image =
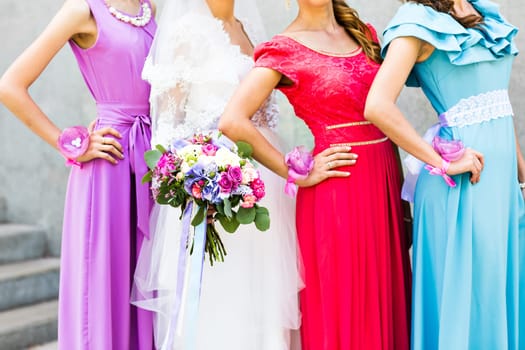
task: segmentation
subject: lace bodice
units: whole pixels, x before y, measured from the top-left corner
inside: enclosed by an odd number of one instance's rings
[[[189,13],[167,29],[165,35],[169,35],[169,42],[173,43],[173,47],[167,49],[164,62],[153,63],[149,58],[144,67],[143,78],[149,81],[152,87],[151,97],[153,128],[152,145],[160,144],[169,145],[173,140],[192,136],[195,132],[208,130],[216,128],[219,119],[227,103],[241,80],[253,66],[253,59],[241,52],[239,46],[232,45],[221,21],[210,16],[196,13]],[[272,95],[256,113],[251,120],[258,126],[276,129],[279,109]],[[261,39],[253,31],[248,23],[243,23],[245,29],[252,42],[257,42]]]
[[[295,39],[282,35],[277,35],[270,41],[260,45],[255,51],[256,66],[273,69],[281,73],[292,81],[292,85],[278,87],[286,96],[294,108],[296,115],[305,121],[315,138],[316,150],[324,149],[334,143],[342,143],[353,142],[365,143],[378,140],[383,140],[385,136],[374,126],[364,120],[364,108],[367,95],[372,82],[378,70],[379,65],[367,58],[361,48],[348,54],[338,55],[321,52],[311,49]]]

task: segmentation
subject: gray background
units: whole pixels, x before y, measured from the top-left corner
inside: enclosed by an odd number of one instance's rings
[[[64,195],[68,173],[61,157],[50,147],[30,132],[4,108],[0,105],[0,197],[7,200],[7,218],[11,221],[40,225],[46,230],[49,238],[49,254],[58,255],[60,251],[60,237]],[[69,126],[88,123],[95,117],[94,104],[83,82],[71,52],[67,46],[59,53],[40,78],[31,88],[31,94],[47,114],[62,128]],[[3,37],[0,53],[0,72],[5,71],[10,63],[22,52],[43,29],[61,5],[62,0],[0,0],[3,10],[0,14],[0,32]],[[359,11],[362,18],[375,25],[380,33],[401,2],[394,0],[357,0],[349,3]],[[525,112],[525,101],[522,97],[525,92],[525,59],[522,54],[516,60],[510,92],[521,142],[525,146],[525,124],[522,118]],[[418,90],[405,89],[400,102],[403,109],[421,132],[434,121],[434,114]],[[294,9],[286,10],[284,0],[282,8],[272,8],[263,0],[258,0],[264,17],[271,20],[268,30],[271,35],[283,29],[287,18],[293,17]],[[525,28],[525,5],[520,1],[501,0],[502,11],[510,21],[519,27]],[[293,121],[289,108],[283,105],[284,111],[283,130],[290,132]],[[299,126],[288,139],[308,141],[307,132]],[[517,41],[518,47],[525,51],[525,35],[520,34]],[[161,10],[162,1],[157,1]]]

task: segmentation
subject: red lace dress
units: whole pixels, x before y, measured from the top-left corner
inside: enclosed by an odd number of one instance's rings
[[[270,41],[259,46],[255,51],[256,66],[276,70],[290,79],[294,85],[279,87],[293,105],[296,115],[305,121],[315,138],[314,154],[332,145],[341,144],[350,145],[359,158],[356,165],[345,169],[351,172],[351,177],[329,179],[313,187],[300,188],[297,199],[297,226],[299,243],[303,259],[306,288],[301,292],[302,324],[302,341],[304,350],[332,350],[409,349],[409,329],[411,275],[400,196],[401,178],[393,145],[381,131],[364,119],[363,114],[366,97],[379,66],[367,58],[361,49],[348,55],[333,55],[313,50],[286,36],[277,35]]]

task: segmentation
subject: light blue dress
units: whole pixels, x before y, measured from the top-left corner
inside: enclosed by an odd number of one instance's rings
[[[486,0],[472,0],[472,5],[484,16],[484,24],[478,29],[466,29],[448,15],[419,4],[407,3],[401,7],[384,32],[384,55],[391,41],[398,37],[417,37],[433,45],[436,51],[425,62],[416,64],[407,82],[408,86],[420,86],[440,117],[441,125],[438,134],[441,138],[462,140],[465,145],[485,154],[485,166],[478,184],[470,185],[469,174],[453,176],[458,187],[449,188],[441,177],[431,175],[423,169],[416,183],[414,206],[414,224],[412,349],[417,350],[484,350],[525,349],[525,325],[520,324],[519,285],[525,283],[520,273],[520,237],[524,241],[525,229],[520,224],[524,214],[523,198],[518,186],[516,148],[512,112],[507,92],[512,63],[517,50],[512,41],[518,30],[502,18],[497,5]],[[525,322],[523,310],[520,317]]]

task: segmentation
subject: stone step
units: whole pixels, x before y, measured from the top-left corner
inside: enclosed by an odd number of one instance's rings
[[[58,348],[58,342],[54,341],[56,342],[52,342],[40,345],[34,346],[29,347],[31,348],[27,348],[27,350],[57,350]]]
[[[0,349],[5,350],[21,350],[39,344],[43,344],[55,340],[57,336],[58,302],[55,300],[21,308],[0,312]]]
[[[0,223],[6,222],[7,220],[7,202],[4,197],[0,197]]]
[[[60,260],[57,258],[44,258],[42,259],[32,260],[5,265],[0,265],[0,311],[56,298],[58,295],[59,273],[59,268]]]
[[[27,225],[8,223],[0,223],[0,264],[11,263],[17,261],[40,258],[46,253],[46,236],[44,231],[38,227]]]

